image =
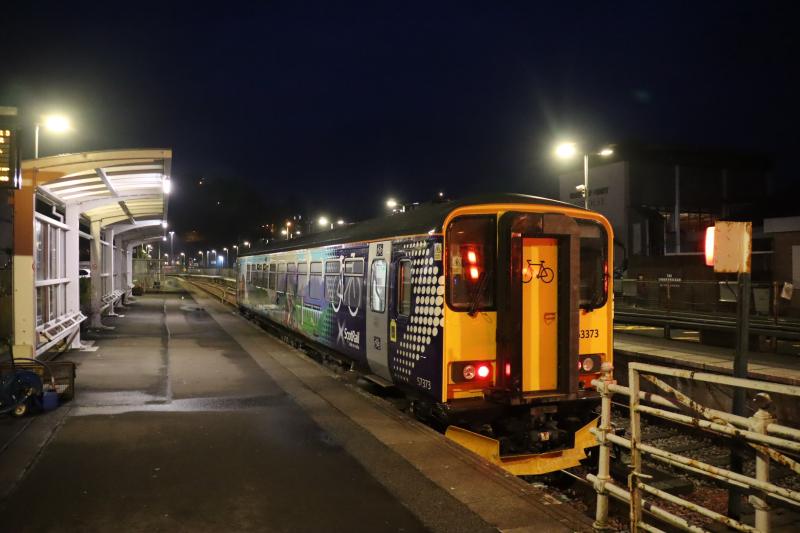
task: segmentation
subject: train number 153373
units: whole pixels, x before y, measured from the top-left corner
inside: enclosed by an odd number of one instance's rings
[[[599,329],[581,329],[580,332],[580,338],[582,339],[599,338]]]

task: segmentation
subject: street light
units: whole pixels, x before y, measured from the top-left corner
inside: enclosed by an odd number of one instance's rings
[[[318,223],[320,226],[327,227],[329,226],[330,229],[334,229],[334,223],[324,216],[320,216],[318,220]]]
[[[72,129],[68,118],[62,115],[49,115],[42,117],[42,122],[37,122],[35,125],[34,154],[34,158],[38,160],[39,154],[39,134],[41,126],[44,126],[45,130],[56,134],[64,133]]]
[[[604,157],[608,157],[614,154],[612,147],[606,147],[597,152],[592,153],[588,152],[584,152],[583,160],[584,164],[584,182],[582,188],[584,199],[584,207],[589,210],[589,155],[598,155]],[[570,159],[578,154],[578,145],[573,142],[565,142],[557,145],[554,151],[556,157],[563,159]]]
[[[170,243],[170,255],[173,256],[174,256],[174,241],[173,243],[174,237],[174,231],[169,231]]]
[[[243,245],[249,249],[251,245],[251,243],[250,242],[245,240],[243,243]]]
[[[228,249],[227,247],[223,247],[223,251],[225,252],[225,258],[223,264],[223,268],[226,268],[226,266],[228,262]]]
[[[398,204],[396,200],[393,198],[389,198],[386,202],[386,206],[390,209],[394,209],[396,208]]]
[[[345,221],[343,219],[339,219],[337,222],[337,225],[341,225],[340,226],[345,224]]]

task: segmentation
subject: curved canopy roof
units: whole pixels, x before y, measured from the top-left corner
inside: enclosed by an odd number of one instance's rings
[[[52,201],[64,205],[80,204],[82,214],[91,220],[100,220],[103,227],[122,222],[134,224],[138,221],[155,220],[166,220],[168,207],[168,183],[170,174],[172,154],[170,149],[131,149],[65,154],[23,161],[23,179],[32,179],[37,191]]]

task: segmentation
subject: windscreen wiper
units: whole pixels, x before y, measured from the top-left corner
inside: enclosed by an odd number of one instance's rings
[[[485,271],[481,273],[481,274],[476,287],[473,293],[470,303],[468,314],[468,316],[473,317],[477,312],[477,308],[479,304],[480,299],[484,291],[488,277]]]

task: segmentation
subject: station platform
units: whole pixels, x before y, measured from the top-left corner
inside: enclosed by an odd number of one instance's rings
[[[658,364],[675,365],[704,371],[733,374],[734,349],[704,345],[692,341],[666,339],[659,335],[648,334],[652,329],[661,332],[661,328],[615,328],[614,349],[616,358],[621,355],[628,359],[647,359]],[[800,385],[800,358],[796,355],[776,353],[749,352],[748,378],[781,383],[791,385]],[[640,333],[633,333],[632,330],[640,330]]]
[[[591,531],[591,521],[582,512],[537,486],[533,486],[486,463],[390,405],[281,342],[206,294],[187,286],[186,290],[143,296],[106,323],[116,329],[93,333],[95,351],[68,352],[65,357],[77,363],[76,399],[53,412],[29,419],[0,421],[0,509],[4,531],[343,531],[542,532]]]

